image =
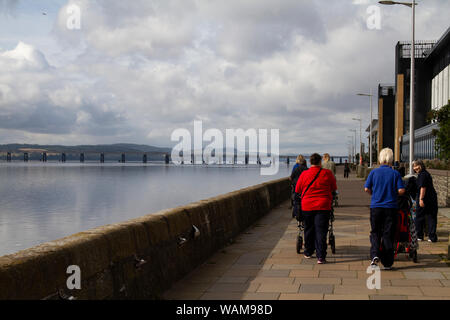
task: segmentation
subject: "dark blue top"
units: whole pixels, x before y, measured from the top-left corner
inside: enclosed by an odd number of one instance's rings
[[[398,190],[404,188],[404,185],[401,176],[398,171],[394,170],[386,165],[382,165],[381,167],[370,172],[364,187],[372,190],[371,208],[391,208],[395,209],[398,208],[397,200],[398,198]]]
[[[293,168],[291,174],[300,166],[298,165],[300,164],[296,163]]]
[[[419,173],[417,180],[417,201],[421,200],[420,199],[420,192],[421,188],[426,188],[425,196],[424,201],[426,206],[430,206],[437,207],[437,194],[434,187],[433,182],[432,176],[425,170],[424,170]]]

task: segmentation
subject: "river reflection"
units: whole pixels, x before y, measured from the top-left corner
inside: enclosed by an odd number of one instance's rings
[[[276,176],[261,176],[259,166],[178,166],[150,163],[145,165],[140,163],[132,164],[107,163],[103,164],[91,163],[0,163],[0,256],[18,251],[44,242],[54,240],[75,233],[106,224],[121,222],[129,219],[207,198],[264,182],[288,176],[291,168],[282,163]]]

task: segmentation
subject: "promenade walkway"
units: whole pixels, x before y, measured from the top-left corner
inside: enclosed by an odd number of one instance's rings
[[[352,175],[349,180],[344,180],[342,172],[338,171],[338,186],[340,194],[340,205],[335,211],[336,254],[332,255],[329,249],[327,258],[328,264],[318,266],[315,258],[307,260],[296,253],[295,244],[298,231],[296,221],[292,219],[288,201],[275,209],[238,237],[234,243],[217,253],[164,294],[164,299],[183,300],[284,300],[288,299],[303,300],[324,300],[348,299],[363,300],[450,299],[450,265],[443,261],[447,255],[448,237],[450,226],[450,218],[443,215],[439,215],[438,226],[439,243],[420,242],[419,264],[408,260],[405,254],[400,254],[397,258],[392,271],[381,271],[381,289],[369,290],[365,284],[369,275],[366,270],[370,263],[369,251],[370,247],[369,236],[370,229],[369,218],[369,209],[370,197],[363,192],[363,181]]]

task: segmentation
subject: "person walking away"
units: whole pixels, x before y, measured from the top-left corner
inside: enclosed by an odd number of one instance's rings
[[[345,160],[344,169],[344,178],[349,178],[350,168],[349,164],[347,160]]]
[[[438,211],[437,194],[434,187],[432,177],[427,170],[422,160],[417,160],[413,162],[413,169],[418,175],[416,182],[417,187],[416,202],[417,203],[416,218],[415,223],[419,242],[424,239],[424,229],[425,219],[427,219],[428,225],[428,232],[429,242],[437,242],[438,238],[436,233],[437,225],[437,217]]]
[[[330,160],[330,155],[327,153],[326,152],[323,156],[323,161],[322,168],[326,169],[331,170],[334,175],[335,177],[336,175],[336,166],[335,162],[334,162]]]
[[[327,247],[327,235],[332,207],[332,193],[337,190],[336,181],[335,177],[330,170],[322,168],[322,157],[316,153],[310,156],[311,168],[302,173],[298,180],[295,191],[300,195],[301,201],[301,209],[305,225],[304,237],[305,235],[305,246],[304,255],[306,259],[310,259],[315,250],[318,261],[316,263],[321,264],[326,263]]]
[[[303,172],[308,169],[306,160],[303,155],[299,155],[296,160],[296,165],[295,165],[290,177],[291,182],[292,198],[292,217],[294,218],[297,216],[298,212],[298,197],[295,192],[295,189],[298,179]]]
[[[370,237],[371,247],[370,251],[371,259],[371,265],[376,266],[381,258],[381,262],[387,270],[391,269],[394,262],[394,253],[395,255],[394,240],[397,222],[398,206],[398,195],[403,195],[406,191],[401,177],[399,173],[391,167],[393,162],[393,151],[389,148],[385,148],[380,152],[379,157],[380,167],[371,171],[365,184],[365,191],[371,195],[370,216],[371,230]]]

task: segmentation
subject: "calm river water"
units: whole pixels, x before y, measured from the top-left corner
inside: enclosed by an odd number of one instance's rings
[[[222,194],[246,187],[288,176],[292,167],[282,163],[276,176],[261,176],[259,166],[180,166],[157,164],[128,163],[126,164],[112,163],[99,164],[95,163],[29,163],[0,163],[0,256],[11,253],[95,227],[123,221],[170,208]]]

